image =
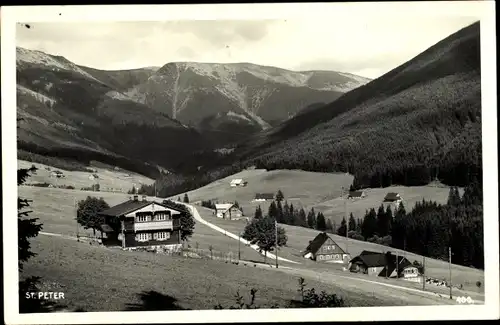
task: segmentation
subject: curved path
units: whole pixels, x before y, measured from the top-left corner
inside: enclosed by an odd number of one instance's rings
[[[196,208],[192,205],[181,202],[175,202],[181,204],[182,204],[189,208],[195,220],[233,239],[238,240],[242,243],[252,248],[261,254],[265,255],[264,253],[259,251],[259,247],[257,245],[253,245],[248,241],[215,225],[204,220],[200,215]],[[290,263],[297,264],[301,263],[293,261],[277,256],[278,260]],[[271,259],[276,259],[276,255],[268,252],[267,257]]]

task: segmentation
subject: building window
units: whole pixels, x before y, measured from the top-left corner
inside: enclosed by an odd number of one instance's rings
[[[164,212],[160,212],[155,215],[155,220],[158,221],[163,221],[167,220],[167,214]]]
[[[144,242],[150,240],[152,238],[152,234],[150,233],[139,233],[137,234],[136,235],[136,240],[142,242]]]
[[[154,239],[157,240],[161,241],[164,240],[168,240],[170,237],[170,233],[168,232],[158,232],[154,234]]]
[[[145,214],[138,214],[136,217],[136,222],[145,222],[150,221],[150,216]]]

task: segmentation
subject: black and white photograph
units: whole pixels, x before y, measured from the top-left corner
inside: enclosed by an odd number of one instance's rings
[[[2,124],[4,287],[4,310],[7,324],[275,322],[399,320],[499,319],[499,286],[495,4],[487,1],[444,2],[404,2],[71,6],[2,7]]]

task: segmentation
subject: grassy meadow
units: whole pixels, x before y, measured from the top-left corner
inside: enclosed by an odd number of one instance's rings
[[[256,193],[276,193],[279,189],[285,194],[285,200],[294,205],[294,208],[304,208],[308,212],[312,207],[318,212],[320,211],[338,225],[345,215],[344,199],[342,197],[342,187],[347,188],[352,184],[353,176],[345,173],[320,173],[295,170],[279,170],[267,171],[263,169],[246,170],[219,180],[195,190],[187,192],[191,203],[204,200],[216,200],[220,202],[231,202],[238,201],[246,216],[253,216],[256,207],[260,205],[265,213],[268,209],[270,202],[252,202]],[[363,218],[367,209],[379,207],[388,192],[398,192],[403,198],[403,202],[407,210],[411,210],[415,203],[423,199],[435,201],[442,204],[446,203],[449,192],[449,187],[440,184],[414,187],[398,186],[383,188],[365,189],[366,197],[362,199],[347,200],[347,214],[353,213],[355,218]],[[230,180],[240,178],[248,181],[248,185],[244,187],[229,187]],[[172,199],[178,199],[175,195]]]
[[[75,219],[76,215],[76,209],[73,203],[84,199],[88,196],[102,197],[110,206],[118,204],[128,199],[130,195],[118,193],[100,192],[92,192],[52,188],[46,188],[23,186],[19,186],[19,196],[33,199],[31,207],[34,211],[30,216],[38,218],[43,225],[42,231],[46,232],[72,236],[77,236],[77,230],[80,235],[85,234],[91,234],[92,230],[86,230],[78,226]],[[199,250],[206,254],[210,254],[209,248],[212,247],[212,255],[217,256],[221,253],[226,254],[231,252],[235,259],[238,255],[238,246],[236,241],[228,237],[224,236],[207,226],[200,223],[196,223],[194,233],[187,244],[192,248]],[[263,257],[256,251],[244,245],[240,245],[241,259],[257,261],[263,261]],[[148,197],[149,201],[156,198]],[[163,200],[158,198],[156,200],[161,202]]]
[[[151,184],[155,181],[151,179],[139,174],[122,170],[118,171],[106,168],[98,167],[91,167],[96,171],[95,173],[79,171],[70,171],[41,164],[22,160],[18,160],[18,168],[30,168],[33,164],[38,170],[27,179],[26,185],[37,183],[47,183],[56,186],[71,186],[79,190],[84,187],[90,187],[95,184],[100,184],[100,191],[119,192],[127,193],[135,183],[136,188],[143,184]],[[66,177],[60,178],[50,177],[50,173],[56,170],[61,170]],[[99,179],[90,179],[89,176],[93,174],[97,174]]]
[[[340,279],[331,274],[319,277],[315,272],[298,272],[294,270],[254,267],[214,261],[193,259],[142,252],[130,252],[82,243],[67,239],[40,235],[32,240],[34,252],[38,254],[27,263],[22,276],[37,275],[42,277],[41,289],[51,291],[63,291],[66,297],[63,302],[71,309],[81,308],[86,311],[159,310],[192,309],[212,309],[218,302],[226,306],[234,304],[234,296],[238,290],[247,299],[250,288],[257,288],[256,304],[268,306],[275,304],[285,307],[290,299],[298,299],[297,288],[297,278],[303,275],[309,288],[335,293],[343,297],[350,306],[384,306],[429,305],[455,303],[446,299],[380,286],[366,285],[353,279]]]

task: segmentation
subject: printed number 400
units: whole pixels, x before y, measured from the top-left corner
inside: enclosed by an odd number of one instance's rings
[[[461,304],[465,304],[465,303],[469,304],[473,304],[474,303],[473,299],[469,296],[468,297],[460,296],[462,297],[457,297],[456,301]]]

